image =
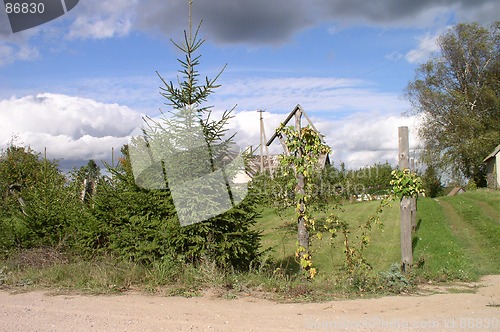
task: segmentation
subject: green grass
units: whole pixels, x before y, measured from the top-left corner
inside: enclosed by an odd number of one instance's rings
[[[423,198],[419,199],[417,212],[418,228],[413,237],[414,276],[419,280],[476,280],[480,275],[500,273],[500,208],[500,191],[476,190],[455,197]],[[400,261],[400,234],[398,202],[393,202],[392,207],[387,207],[381,217],[384,227],[383,231],[374,226],[371,235],[371,242],[364,255],[377,272],[387,271],[392,264]],[[296,272],[298,268],[293,258],[296,240],[296,229],[293,210],[287,211],[283,217],[279,217],[270,209],[265,209],[257,227],[264,230],[263,237],[264,246],[273,246],[272,256],[289,269]],[[312,242],[313,260],[320,273],[319,279],[338,273],[344,259],[342,239],[335,239],[333,248],[325,236],[321,241],[316,239]],[[378,202],[362,202],[364,203],[345,204],[342,211],[334,211],[342,218],[349,221],[354,230],[370,216],[376,209]],[[354,240],[357,234],[354,231],[351,236]]]
[[[451,228],[453,234],[462,245],[466,254],[478,275],[500,273],[500,192],[494,191],[477,190],[465,193],[461,195],[453,197],[443,197],[440,202],[444,210],[449,210],[453,209],[454,213],[450,213],[448,218],[454,218]]]
[[[414,262],[418,267],[416,273],[429,279],[447,280],[454,279],[464,280],[475,279],[482,275],[500,273],[500,247],[498,239],[500,239],[500,192],[488,190],[474,190],[452,197],[440,197],[436,199],[427,198],[419,201],[418,217],[420,221],[420,227],[415,235]]]
[[[294,259],[296,239],[296,228],[293,209],[288,210],[280,217],[271,209],[264,209],[256,227],[263,230],[263,248],[272,247],[262,258],[264,264],[256,265],[248,272],[221,270],[208,261],[197,266],[183,265],[166,259],[146,266],[102,256],[92,263],[77,256],[67,256],[49,248],[21,252],[0,260],[0,287],[18,290],[38,288],[49,288],[56,291],[94,293],[111,293],[134,289],[168,295],[198,296],[205,290],[214,288],[221,297],[233,298],[243,293],[279,300],[320,300],[403,291],[407,289],[406,278],[397,272],[400,259],[399,202],[393,202],[392,207],[386,207],[381,216],[383,231],[374,226],[370,235],[371,241],[364,254],[373,267],[373,271],[368,275],[344,275],[339,271],[344,262],[343,240],[340,236],[331,243],[326,235],[322,240],[314,239],[311,246],[314,264],[320,272],[313,281],[305,281]],[[500,209],[500,191],[476,190],[455,197],[423,198],[418,201],[418,226],[413,238],[414,252],[414,267],[409,279],[419,282],[427,281],[476,280],[480,275],[500,273]],[[343,210],[334,212],[350,223],[352,231],[350,241],[354,243],[359,232],[358,226],[366,222],[367,218],[375,212],[378,202],[344,204]],[[319,215],[317,219],[321,221],[324,215]]]
[[[415,271],[419,278],[426,279],[442,280],[455,279],[475,279],[477,274],[464,250],[464,246],[460,242],[454,234],[452,230],[456,222],[456,217],[453,210],[447,210],[436,200],[429,198],[425,198],[418,201],[418,209],[417,213],[418,227],[413,239],[414,249],[413,255],[414,259]]]
[[[263,247],[273,247],[272,257],[281,263],[283,267],[297,272],[298,268],[293,258],[296,242],[296,227],[293,209],[287,210],[283,216],[279,216],[271,209],[264,209],[262,217],[256,227],[263,230]],[[381,219],[384,227],[381,231],[378,226],[374,226],[371,233],[371,242],[366,252],[366,257],[376,271],[383,271],[389,269],[391,264],[399,260],[399,211],[396,203],[391,207],[387,207],[383,213]],[[343,240],[340,235],[332,243],[328,237],[328,233],[324,233],[323,239],[319,240],[311,234],[312,242],[313,260],[315,265],[323,275],[335,274],[344,263]],[[358,227],[366,222],[368,217],[374,214],[379,203],[374,201],[361,203],[347,204],[342,207],[343,211],[337,210],[332,211],[341,218],[348,221],[352,227],[351,241],[357,242],[356,236],[360,234]],[[325,218],[324,214],[319,215],[318,222]]]

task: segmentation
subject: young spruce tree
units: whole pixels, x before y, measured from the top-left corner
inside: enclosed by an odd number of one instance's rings
[[[244,167],[242,157],[235,151],[234,136],[228,135],[226,126],[232,115],[232,110],[224,112],[220,119],[213,119],[212,107],[206,106],[208,98],[219,85],[216,82],[224,69],[213,79],[205,78],[204,83],[199,83],[197,67],[201,56],[195,54],[205,41],[198,38],[200,23],[193,36],[190,27],[189,32],[184,32],[184,41],[180,44],[172,41],[179,50],[185,54],[184,59],[178,59],[182,67],[177,84],[166,80],[157,72],[163,84],[160,94],[169,101],[165,103],[171,110],[169,115],[164,113],[156,120],[149,117],[146,121],[147,127],[143,131],[144,135],[129,147],[134,166],[143,172],[136,175],[136,182],[146,187],[167,190],[174,201],[178,219],[176,223],[168,222],[166,240],[169,248],[177,258],[196,263],[203,259],[214,261],[219,265],[245,269],[259,255],[260,243],[260,233],[253,228],[258,214],[254,195],[245,195],[247,191],[231,182],[238,171]],[[158,172],[163,172],[163,183],[158,182]],[[229,200],[218,197],[225,192]],[[230,167],[239,162],[242,167]]]

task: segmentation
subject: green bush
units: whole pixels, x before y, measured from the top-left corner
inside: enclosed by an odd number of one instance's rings
[[[410,287],[410,283],[402,273],[398,264],[394,263],[388,271],[382,272],[379,273],[380,279],[380,283],[382,284],[383,288],[393,293],[397,293],[398,294],[403,292],[408,291],[409,287]]]
[[[46,160],[29,148],[10,146],[0,156],[0,248],[6,250],[14,248],[29,248],[41,246],[70,246],[74,239],[73,235],[76,226],[85,222],[87,218],[91,217],[79,201],[78,196],[69,190],[66,177],[59,171],[57,162]]]
[[[133,261],[148,264],[163,259],[172,259],[183,262],[197,263],[204,259],[215,262],[220,266],[230,266],[245,270],[259,255],[260,233],[253,228],[258,216],[256,205],[256,195],[251,194],[237,206],[223,214],[214,217],[206,221],[183,227],[179,223],[169,190],[148,190],[138,187],[134,179],[126,146],[122,150],[124,156],[118,168],[109,168],[113,176],[101,184],[95,199],[93,211],[94,219],[82,225],[77,236],[79,248],[88,254],[107,253]]]

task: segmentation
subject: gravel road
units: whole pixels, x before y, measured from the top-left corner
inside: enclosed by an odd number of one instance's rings
[[[319,303],[281,303],[244,296],[231,300],[207,296],[194,298],[149,296],[142,294],[127,294],[110,296],[60,295],[53,296],[41,291],[16,294],[0,291],[0,331],[305,331],[392,331],[396,330],[413,331],[500,331],[500,276],[488,276],[480,280],[476,293],[446,293],[442,294],[390,296],[376,299],[363,299],[334,301]]]

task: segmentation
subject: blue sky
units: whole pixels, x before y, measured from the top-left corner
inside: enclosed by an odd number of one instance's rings
[[[221,86],[209,101],[217,112],[237,105],[231,129],[237,132],[237,141],[240,146],[259,145],[258,109],[264,109],[267,137],[297,104],[301,104],[323,134],[332,148],[335,164],[344,161],[350,169],[387,161],[395,164],[397,159],[397,126],[410,126],[412,148],[418,148],[417,118],[401,114],[411,109],[404,97],[405,86],[414,77],[415,69],[437,51],[436,38],[457,22],[477,22],[487,25],[499,19],[500,3],[493,0],[391,1],[291,0],[257,1],[229,0],[194,0],[193,23],[203,18],[201,35],[206,41],[201,50],[200,75],[212,77],[227,63],[227,67],[220,79]],[[160,81],[155,72],[159,72],[167,81],[176,80],[179,53],[168,39],[180,41],[188,20],[187,0],[162,1],[158,0],[83,0],[65,15],[42,26],[14,34],[10,29],[5,13],[0,11],[0,148],[5,148],[14,135],[16,140],[42,152],[46,146],[49,158],[61,159],[66,168],[90,159],[109,160],[112,146],[118,149],[126,142],[131,131],[142,123],[142,115],[156,116],[159,109],[168,110],[159,94]],[[277,145],[271,151],[280,152]]]

